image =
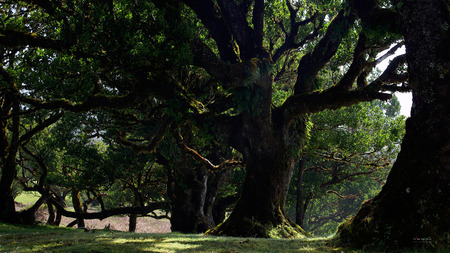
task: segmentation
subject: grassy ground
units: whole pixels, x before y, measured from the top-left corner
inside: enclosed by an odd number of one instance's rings
[[[0,223],[0,252],[359,252],[347,249],[335,248],[328,245],[326,240],[322,239],[289,240],[275,239],[266,239],[223,237],[206,236],[189,234],[188,235],[172,233],[168,234],[144,234],[108,231],[104,230],[97,230],[86,232],[80,229],[75,229],[47,226],[22,226]]]
[[[161,234],[144,234],[102,230],[93,230],[86,232],[80,229],[45,226],[23,226],[0,223],[0,252],[224,252],[321,252],[377,252],[375,251],[364,251],[347,248],[334,247],[327,238],[314,238],[290,240],[286,239],[267,239],[207,236],[191,234],[179,234],[175,233]],[[433,252],[420,250],[409,250],[401,252]]]
[[[22,192],[22,193],[18,195],[15,199],[15,201],[21,203],[25,205],[29,205],[33,204],[39,199],[40,195],[38,192]]]
[[[200,235],[170,233],[170,224],[168,220],[157,220],[146,217],[138,219],[137,233],[120,232],[116,230],[127,231],[128,217],[111,217],[102,221],[94,220],[86,221],[86,226],[90,231],[86,232],[80,229],[49,226],[23,226],[0,223],[0,252],[340,252],[375,252],[373,251],[363,251],[347,248],[334,247],[327,238],[314,238],[290,240],[286,239],[266,239],[206,236]],[[38,197],[27,193],[16,198],[16,202],[21,202],[22,207],[34,202]],[[38,220],[45,222],[46,218],[46,207],[38,212]],[[101,230],[107,223],[113,231]],[[63,218],[62,226],[74,219]],[[429,252],[421,250],[403,251],[406,252]]]

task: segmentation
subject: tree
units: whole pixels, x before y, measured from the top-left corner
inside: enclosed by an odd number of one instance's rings
[[[159,54],[162,50],[148,51],[135,41],[142,39],[155,49],[157,44],[171,48],[163,36],[157,36],[161,30],[155,27],[163,28],[162,20],[151,3],[118,3],[119,11],[113,15],[109,3],[68,3],[20,1],[0,3],[2,11],[0,15],[1,29],[0,35],[1,57],[1,114],[2,134],[1,143],[2,173],[0,183],[0,199],[1,205],[0,220],[24,222],[16,218],[11,187],[16,173],[16,158],[19,147],[36,133],[56,121],[60,117],[60,113],[55,113],[26,133],[20,131],[20,122],[22,115],[39,111],[64,109],[69,111],[82,112],[101,107],[122,108],[139,103],[148,98],[149,92],[161,89],[161,84],[174,83],[167,74],[172,69],[168,65],[160,64],[173,58],[167,54]],[[175,87],[159,92],[170,96]],[[143,4],[147,7],[145,11],[133,16]],[[177,50],[171,50],[174,58],[183,58],[181,54],[176,54]],[[149,62],[159,62],[151,67]],[[58,202],[59,211],[64,210]],[[136,65],[143,70],[137,72]],[[133,28],[142,29],[139,33]],[[142,36],[142,32],[146,32],[146,36]],[[148,71],[154,73],[148,76]]]
[[[1,86],[0,94],[1,106],[1,138],[0,153],[1,161],[0,198],[0,220],[11,222],[32,223],[34,220],[34,213],[46,200],[40,199],[33,207],[20,213],[16,212],[15,208],[13,192],[13,183],[17,173],[17,157],[20,147],[28,142],[35,135],[47,127],[55,123],[63,114],[57,113],[46,115],[38,115],[39,120],[32,121],[29,128],[25,128],[21,123],[21,118],[20,114],[24,113],[17,98],[19,92],[17,82],[15,78],[2,68],[0,70],[1,80],[0,78]],[[12,65],[15,60],[8,59]],[[44,116],[44,120],[40,117]]]
[[[217,6],[211,1],[184,1],[195,13],[218,46],[212,49],[200,40],[193,40],[194,64],[203,68],[238,102],[225,108],[234,108],[232,115],[217,114],[207,120],[212,123],[225,142],[243,154],[247,173],[240,199],[230,217],[223,223],[207,233],[217,235],[256,236],[269,237],[273,236],[290,237],[301,236],[303,230],[286,219],[284,208],[287,190],[294,168],[299,156],[298,147],[304,145],[310,125],[307,114],[327,109],[333,109],[372,99],[388,99],[390,95],[379,92],[395,73],[396,68],[404,59],[398,58],[380,78],[368,85],[364,84],[365,77],[362,73],[370,68],[374,61],[366,62],[369,47],[380,48],[388,45],[393,41],[379,40],[372,36],[368,41],[363,31],[359,35],[359,44],[354,49],[353,60],[347,59],[344,63],[352,63],[344,76],[339,82],[327,86],[320,82],[318,74],[333,58],[342,42],[352,30],[355,19],[354,10],[350,7],[333,3],[326,6],[303,5],[299,2],[295,7],[290,1],[280,2],[248,1],[218,1]],[[293,70],[287,67],[296,64],[296,82],[292,86],[291,95],[279,106],[274,106],[273,96],[274,78],[273,72],[282,75],[283,68],[277,69],[276,64],[283,66],[283,60],[288,72]],[[337,8],[338,12],[322,13],[318,11],[307,11],[308,6],[311,10],[325,8]],[[353,84],[360,77],[361,88],[353,89]],[[296,55],[300,60],[295,63],[295,48],[303,53]],[[332,19],[327,24],[326,29],[322,29],[322,24],[328,20]],[[312,39],[319,39],[318,43],[312,43]],[[219,57],[214,54],[214,49],[218,51]],[[317,88],[329,88],[322,91]],[[287,21],[284,17],[291,17]]]
[[[339,236],[342,241],[354,243],[359,246],[370,245],[385,248],[420,246],[426,241],[430,247],[444,248],[448,243],[448,233],[450,226],[448,193],[450,182],[449,174],[450,155],[449,148],[450,134],[449,130],[450,120],[449,88],[450,78],[448,71],[450,66],[449,41],[449,27],[443,24],[450,24],[449,13],[449,2],[436,0],[428,1],[392,1],[398,13],[406,48],[409,79],[409,84],[412,88],[413,102],[411,116],[406,123],[406,134],[401,146],[401,150],[382,191],[374,198],[365,202],[356,216],[340,227]],[[362,19],[369,13],[376,13],[376,9],[368,8],[358,12]]]
[[[398,116],[399,107],[392,108],[395,102],[384,103],[377,101],[372,101],[333,111],[324,111],[311,116],[313,124],[308,149],[304,154],[295,178],[291,184],[290,198],[297,194],[296,207],[296,223],[311,232],[328,223],[334,223],[334,227],[329,224],[327,229],[319,229],[329,234],[334,233],[337,225],[349,216],[355,214],[363,200],[379,192],[400,149],[399,145],[404,134],[404,116]],[[308,218],[304,214],[309,210]],[[392,100],[397,101],[395,95]],[[295,187],[296,194],[292,193]],[[314,206],[314,211],[310,209]]]
[[[310,126],[308,114],[328,109],[333,109],[375,99],[385,100],[392,97],[383,90],[399,90],[398,86],[389,84],[404,81],[405,76],[397,72],[397,68],[404,63],[404,56],[397,57],[386,70],[372,82],[367,83],[367,76],[379,60],[374,58],[376,53],[396,42],[395,15],[383,12],[382,21],[386,28],[379,30],[373,27],[361,27],[356,22],[357,5],[332,1],[325,3],[257,0],[253,1],[210,0],[135,1],[134,2],[62,3],[50,1],[26,2],[4,7],[22,10],[20,14],[11,13],[5,17],[5,28],[1,31],[0,43],[7,48],[19,48],[30,59],[22,70],[32,77],[25,82],[30,91],[20,97],[20,101],[35,109],[63,109],[75,111],[84,111],[102,107],[126,107],[152,98],[171,102],[176,113],[181,113],[193,119],[197,125],[205,125],[219,136],[222,142],[240,152],[246,165],[246,176],[240,199],[229,219],[208,233],[212,234],[267,237],[272,236],[292,237],[301,235],[304,231],[286,218],[284,208],[288,186],[299,155],[298,149],[306,143]],[[346,71],[342,78],[333,83],[323,83],[319,74],[328,66],[341,67]],[[201,85],[200,89],[191,89],[178,73],[187,68]],[[286,89],[285,102],[274,101],[275,89]],[[349,46],[354,39],[358,40],[357,46]],[[70,86],[76,93],[75,97],[68,91]],[[67,84],[63,89],[59,83]]]

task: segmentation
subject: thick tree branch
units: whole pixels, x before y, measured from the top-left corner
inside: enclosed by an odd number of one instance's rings
[[[247,22],[245,14],[241,12],[240,8],[234,0],[217,0],[219,6],[224,19],[228,27],[240,48],[240,53],[243,59],[250,59],[256,56],[255,46],[253,42],[252,30],[249,26]],[[256,11],[259,12],[265,7],[260,5]],[[254,5],[258,4],[257,2],[262,0],[256,0]],[[263,13],[255,13],[258,15],[263,15]],[[258,22],[263,22],[263,20],[258,20],[258,16],[257,18]]]
[[[373,65],[374,66],[380,63],[386,59],[387,58],[395,54],[395,53],[399,48],[403,46],[403,43],[398,43],[389,50],[383,55],[378,58],[372,63]]]
[[[399,33],[400,27],[398,23],[399,21],[398,16],[395,11],[379,7],[377,1],[378,0],[350,0],[350,5],[357,15],[369,28],[374,29],[388,31],[396,33]]]
[[[253,10],[253,16],[252,20],[254,33],[253,40],[254,38],[254,44],[257,49],[262,49],[263,47],[264,27],[264,0],[255,0],[255,2]],[[245,17],[245,12],[244,15]]]
[[[194,57],[194,64],[204,69],[214,78],[221,82],[226,88],[230,88],[242,85],[240,77],[247,75],[245,71],[241,66],[245,63],[239,63],[229,64],[225,62],[218,58],[210,48],[200,40],[198,39],[192,42],[191,45]]]
[[[398,86],[394,84],[390,85],[383,85],[381,88],[382,91],[399,92],[411,92],[412,90],[413,89],[409,86],[404,85],[400,86]],[[399,75],[398,80],[408,81],[408,75],[406,74],[402,75]]]
[[[405,55],[400,55],[393,59],[384,72],[377,79],[367,86],[361,88],[348,91],[342,90],[341,87],[334,86],[324,91],[318,91],[296,95],[289,97],[280,108],[276,109],[275,117],[282,117],[285,124],[289,125],[294,118],[307,113],[313,113],[328,109],[336,109],[349,106],[360,102],[376,100],[374,99],[386,100],[390,99],[392,95],[379,92],[384,89],[387,90],[389,86],[385,86],[392,81],[404,80],[396,77],[400,76],[396,72],[399,66],[405,62]]]
[[[149,142],[145,143],[138,143],[125,139],[125,137],[123,133],[119,133],[118,138],[120,143],[133,149],[135,152],[140,153],[154,153],[160,142],[164,139],[166,134],[168,133],[173,122],[173,119],[169,117],[165,118],[161,124],[155,134]]]
[[[298,74],[294,90],[295,95],[312,91],[314,81],[319,71],[326,65],[336,52],[344,36],[345,36],[355,20],[355,16],[352,14],[346,14],[344,9],[338,13],[338,14],[331,22],[324,37],[319,42],[311,53],[309,53],[302,57],[298,67]]]
[[[63,112],[59,112],[52,115],[43,122],[39,124],[29,131],[21,136],[19,141],[22,145],[23,144],[29,141],[34,135],[43,130],[49,126],[55,123],[63,116]]]
[[[229,31],[224,19],[220,14],[213,1],[209,0],[182,0],[187,5],[194,11],[205,26],[210,32],[212,37],[216,43],[222,60],[226,62],[234,63],[239,61],[239,57],[240,56],[236,55],[234,41],[232,34]]]
[[[247,15],[249,11],[250,7],[255,0],[242,0],[242,1],[239,5],[239,7],[241,11],[244,15]]]
[[[281,107],[277,109],[274,115],[276,116],[282,116],[285,124],[289,126],[293,119],[304,114],[318,112],[327,109],[337,109],[343,107],[347,107],[360,102],[376,100],[374,99],[387,100],[393,97],[389,94],[379,92],[379,86],[371,85],[364,88],[349,91],[345,91],[334,89],[330,89],[323,91],[317,91],[309,93],[304,93],[299,95],[295,95],[288,98]]]
[[[369,63],[365,59],[366,53],[365,55],[366,47],[366,36],[362,33],[361,33],[358,40],[357,44],[354,50],[353,61],[348,70],[341,79],[335,86],[340,87],[345,90],[350,90],[358,77],[365,70]]]
[[[255,59],[246,60],[242,62],[234,63],[227,63],[218,58],[210,48],[204,43],[199,39],[192,41],[191,46],[194,56],[194,64],[206,70],[212,77],[221,82],[222,86],[226,88],[232,88],[242,86],[244,85],[245,79],[252,77],[251,74],[255,68],[257,68],[258,61]]]
[[[0,30],[0,44],[9,47],[18,47],[27,46],[44,48],[49,49],[53,49],[59,51],[68,46],[63,43],[63,41],[45,37],[43,37],[35,33],[23,32],[16,31],[12,30]]]
[[[23,96],[19,98],[23,102],[42,109],[62,109],[70,111],[77,112],[87,111],[98,108],[125,108],[130,106],[135,105],[140,102],[147,98],[144,94],[148,94],[148,91],[137,90],[127,95],[121,96],[111,96],[100,94],[95,94],[89,97],[86,101],[79,103],[74,103],[70,101],[64,100],[59,100],[45,101],[38,99]]]
[[[117,215],[126,214],[135,214],[146,215],[151,212],[160,209],[164,209],[169,207],[169,204],[166,202],[160,202],[150,203],[149,205],[141,207],[128,207],[118,208],[92,213],[79,213],[68,211],[54,198],[51,198],[47,201],[55,206],[60,214],[66,217],[85,219],[97,219],[102,220],[109,217]]]
[[[292,5],[291,0],[286,0],[286,4],[290,13],[290,30],[291,31],[287,32],[282,25],[282,28],[286,37],[284,42],[275,52],[272,58],[274,62],[275,62],[284,54],[291,49],[298,48],[304,45],[308,41],[313,39],[318,36],[318,30],[322,27],[323,23],[323,18],[319,25],[315,28],[313,32],[308,35],[300,42],[296,44],[296,38],[299,32],[299,28],[312,22],[316,20],[319,16],[319,12],[314,13],[311,17],[302,21],[298,22],[296,21],[297,11]]]

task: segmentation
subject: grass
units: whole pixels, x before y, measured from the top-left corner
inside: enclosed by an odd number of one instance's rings
[[[84,232],[84,230],[47,226],[25,226],[0,223],[0,252],[343,252],[360,252],[349,249],[335,248],[329,245],[326,239],[320,238],[296,240],[243,238],[206,236],[194,234],[180,234],[176,233],[164,234],[144,234],[98,230]]]
[[[199,234],[159,233],[168,229],[168,224],[162,223],[160,219],[155,222],[150,222],[144,218],[140,218],[137,226],[143,226],[141,231],[158,233],[133,233],[95,229],[88,232],[79,229],[39,225],[40,226],[25,226],[0,223],[0,252],[340,252],[368,252],[349,248],[334,247],[329,238],[311,238],[290,240],[286,239],[270,239],[248,238],[204,236]],[[126,230],[127,217],[112,217],[103,221],[111,224],[111,228]],[[16,198],[16,202],[32,204],[39,196],[28,193],[23,193]],[[86,226],[90,228],[103,228],[104,224],[96,224],[100,222],[95,220],[93,224]],[[405,252],[425,253],[430,251],[413,249]],[[45,221],[47,217],[40,217]],[[445,250],[441,252],[450,252]]]
[[[329,252],[335,252],[344,253],[365,251],[348,248],[342,248],[333,246],[328,238],[284,239],[270,239],[227,237],[204,236],[199,234],[181,234],[177,233],[161,234],[144,234],[102,230],[93,230],[86,232],[81,229],[67,228],[41,225],[37,226],[28,226],[0,223],[0,252],[224,252]],[[423,253],[431,251],[420,250],[400,251],[401,252],[419,252]]]
[[[29,205],[33,204],[38,200],[41,195],[37,192],[21,192],[15,199],[15,201],[21,203],[25,205]]]
[[[34,204],[40,197],[42,195],[38,192],[34,191],[25,191],[21,193],[16,197],[15,197],[14,201],[22,204],[25,206],[29,206]],[[72,206],[72,203],[71,196],[67,196],[66,198],[66,202],[68,206]]]

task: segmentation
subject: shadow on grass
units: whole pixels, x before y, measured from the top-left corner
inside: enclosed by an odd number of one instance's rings
[[[82,230],[48,226],[23,226],[0,223],[0,252],[330,252],[335,251],[340,252],[339,249],[330,247],[325,239],[309,239],[297,240],[221,237],[207,236],[191,234],[180,234],[176,233],[168,234],[143,234],[97,230],[86,232]],[[344,252],[352,252],[347,250]]]
[[[329,252],[334,250],[320,243],[303,242],[298,240],[278,240],[256,239],[250,239],[244,242],[244,238],[225,238],[209,237],[190,235],[189,236],[167,235],[160,237],[155,235],[141,237],[137,236],[135,237],[99,238],[94,242],[84,242],[82,246],[74,245],[69,248],[65,246],[64,251],[86,252],[86,250],[93,252]]]

